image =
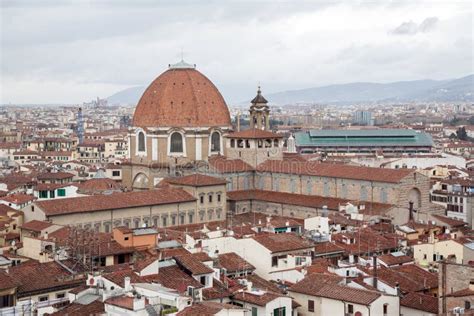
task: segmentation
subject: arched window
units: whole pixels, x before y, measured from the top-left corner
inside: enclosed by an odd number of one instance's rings
[[[140,131],[138,135],[138,151],[140,152],[144,152],[145,150],[145,135],[144,133]]]
[[[216,152],[220,152],[220,134],[217,132],[213,132],[211,138],[211,151]]]
[[[170,146],[170,152],[173,153],[182,153],[183,151],[183,139],[181,134],[177,132],[176,132],[172,134],[170,138],[171,143]]]

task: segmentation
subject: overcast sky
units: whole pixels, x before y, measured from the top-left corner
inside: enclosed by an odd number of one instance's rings
[[[377,0],[367,1],[251,1],[178,1],[145,1],[42,1],[38,0],[22,1],[1,0],[1,90],[0,103],[82,103],[98,96],[106,97],[125,88],[140,85],[147,85],[171,63],[179,61],[182,50],[186,61],[192,63],[215,83],[229,103],[253,97],[259,81],[265,93],[358,81],[386,82],[429,78],[440,79],[460,77],[473,73],[473,6],[471,1],[416,1],[412,0],[390,1]]]

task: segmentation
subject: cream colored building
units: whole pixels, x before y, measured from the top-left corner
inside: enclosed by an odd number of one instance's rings
[[[464,243],[459,240],[453,239],[446,240],[436,240],[429,242],[412,245],[413,255],[416,263],[423,267],[427,267],[439,261],[445,260],[449,260],[454,263],[461,264],[468,264],[474,257],[474,243]]]

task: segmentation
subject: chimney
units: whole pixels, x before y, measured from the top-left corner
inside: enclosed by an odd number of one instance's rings
[[[413,207],[414,203],[413,201],[409,201],[409,220],[413,220]]]
[[[133,300],[133,310],[136,311],[145,309],[145,298],[140,295],[137,295],[137,297],[134,297]]]
[[[253,283],[249,281],[247,281],[247,291],[251,292],[252,291]]]
[[[129,291],[131,290],[131,283],[130,285],[131,280],[130,277],[126,276],[124,279],[124,290],[128,292]]]
[[[373,282],[373,286],[376,290],[378,285],[377,266],[377,257],[374,253],[373,260],[373,267],[374,271]]]

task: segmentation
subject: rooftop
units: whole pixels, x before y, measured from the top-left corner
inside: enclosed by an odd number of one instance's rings
[[[207,186],[224,185],[228,182],[224,179],[210,176],[201,174],[194,174],[190,175],[177,178],[166,178],[164,181],[170,184],[178,185],[191,186],[201,187],[202,186]]]
[[[273,253],[283,252],[290,251],[296,251],[301,250],[314,249],[314,245],[313,245],[306,240],[294,234],[288,233],[283,234],[265,234],[257,235],[252,238]]]
[[[268,160],[258,166],[257,169],[260,172],[266,172],[281,173],[299,175],[307,175],[323,177],[346,179],[362,180],[371,181],[391,183],[398,183],[407,176],[414,173],[415,171],[411,169],[389,169],[347,165],[316,162],[308,161],[306,162],[296,161],[272,160]]]
[[[67,198],[55,200],[41,201],[35,203],[47,216],[61,215],[66,214],[92,212],[106,210],[137,207],[153,205],[169,204],[195,201],[196,199],[188,193],[181,189],[173,188],[165,188],[161,189],[139,192],[116,193],[109,195],[100,195],[83,197]]]
[[[429,134],[408,129],[373,129],[369,130],[313,130],[295,133],[295,138],[297,146],[354,146],[358,147],[373,146],[428,146],[430,147],[434,145],[432,138]]]

